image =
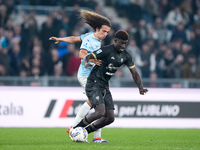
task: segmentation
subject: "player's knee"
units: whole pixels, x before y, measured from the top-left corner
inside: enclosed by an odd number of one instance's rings
[[[114,116],[109,116],[108,119],[107,119],[109,124],[113,123],[115,119]]]
[[[109,125],[110,124],[113,122],[114,122],[115,118],[110,116],[111,117],[106,117],[105,121],[105,125]]]
[[[107,112],[107,119],[109,123],[109,124],[113,122],[114,122],[115,118],[114,116],[114,112],[115,111],[111,110]]]

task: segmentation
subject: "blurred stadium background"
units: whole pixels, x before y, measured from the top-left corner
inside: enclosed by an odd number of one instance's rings
[[[142,149],[199,149],[200,109],[200,15],[200,0],[0,0],[0,133],[0,150],[23,149],[79,149],[128,149]],[[145,96],[140,96],[127,67],[121,67],[110,81],[111,90],[115,106],[115,122],[102,131],[103,138],[110,141],[109,145],[77,144],[70,141],[66,135],[66,128],[70,127],[78,111],[87,98],[83,93],[76,76],[80,61],[78,57],[80,43],[70,44],[62,42],[56,46],[53,41],[48,41],[49,37],[54,36],[62,37],[81,34],[92,30],[77,17],[80,9],[85,9],[96,12],[109,18],[112,23],[111,31],[101,45],[112,44],[113,34],[120,29],[126,30],[131,36],[126,50],[132,55],[138,71],[141,75],[144,86],[150,90]],[[94,137],[90,134],[89,141]],[[155,129],[143,129],[145,128],[157,128]]]
[[[76,75],[80,61],[78,55],[80,43],[75,44],[61,43],[55,46],[54,41],[48,41],[50,36],[58,36],[63,37],[73,35],[79,35],[91,30],[77,16],[80,9],[85,9],[94,11],[109,18],[112,23],[112,28],[107,38],[103,41],[103,45],[112,44],[113,34],[116,30],[123,29],[129,32],[130,38],[127,49],[133,58],[138,71],[142,77],[145,87],[172,88],[200,88],[200,0],[100,0],[27,0],[0,0],[0,86],[80,86],[77,80]],[[111,87],[135,87],[129,72],[126,67],[121,67],[111,81]]]

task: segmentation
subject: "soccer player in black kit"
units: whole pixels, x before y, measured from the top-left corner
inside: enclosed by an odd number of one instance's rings
[[[135,82],[139,89],[139,94],[144,95],[149,89],[144,89],[142,83],[141,79],[135,68],[135,66],[132,61],[132,57],[125,50],[126,44],[127,46],[129,36],[127,32],[123,30],[120,30],[115,33],[114,44],[106,46],[84,57],[84,64],[86,68],[90,67],[91,65],[89,62],[90,59],[98,59],[102,60],[102,66],[95,66],[91,72],[87,80],[86,89],[86,93],[89,99],[92,106],[96,111],[90,114],[89,114],[76,126],[73,128],[80,127],[85,127],[89,134],[90,133],[98,129],[110,124],[114,121],[114,106],[112,96],[109,89],[109,83],[107,83],[121,65],[125,64],[129,69]]]

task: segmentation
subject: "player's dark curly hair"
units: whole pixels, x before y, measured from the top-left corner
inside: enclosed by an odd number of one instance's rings
[[[128,40],[129,36],[129,35],[126,31],[122,30],[118,30],[115,34],[115,38],[121,39],[124,40]]]
[[[95,32],[96,28],[100,28],[99,29],[103,26],[101,25],[105,25],[111,27],[111,23],[109,19],[105,17],[94,12],[89,11],[85,10],[81,10],[80,12],[80,16],[85,22],[86,23],[90,25],[93,29]]]

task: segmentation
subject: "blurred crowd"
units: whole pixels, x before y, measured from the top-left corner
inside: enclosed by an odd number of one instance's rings
[[[42,76],[46,75],[51,76],[76,76],[80,61],[78,56],[80,43],[70,44],[62,42],[59,44],[55,44],[48,39],[52,36],[63,37],[74,35],[75,36],[92,30],[78,17],[79,10],[84,7],[96,12],[107,17],[103,10],[103,5],[96,0],[17,0],[0,0],[0,76]],[[128,22],[123,29],[129,32],[130,38],[129,42],[127,46],[127,50],[131,55],[138,71],[143,78],[200,78],[200,0],[109,0],[105,0],[103,4],[109,7],[114,8],[119,18],[127,18]],[[28,12],[17,12],[15,7],[19,5],[35,6],[39,5],[46,6],[60,6],[60,9],[52,11],[47,15],[45,20],[39,25],[38,15],[36,11],[32,10]],[[109,17],[112,23],[112,29],[101,45],[107,45],[112,43],[114,32],[122,28],[121,23],[116,23],[114,18]],[[129,71],[126,67],[122,67],[116,72],[115,78],[122,77],[131,78]],[[20,23],[15,16],[16,12],[22,20]],[[72,7],[70,11],[65,9],[66,5]]]

